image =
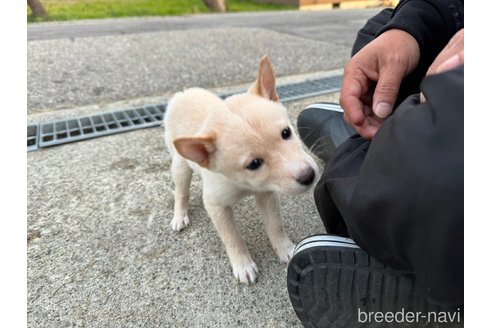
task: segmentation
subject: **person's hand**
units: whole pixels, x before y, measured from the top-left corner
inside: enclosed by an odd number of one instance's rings
[[[462,29],[454,35],[445,47],[439,54],[429,68],[425,76],[444,72],[450,70],[460,65],[464,64],[464,29]],[[422,102],[426,102],[425,98],[421,92],[420,97]]]
[[[344,111],[344,117],[347,123],[351,124],[361,136],[367,139],[371,139],[382,124],[384,119],[392,113],[402,79],[416,68],[420,58],[420,51],[419,46],[415,38],[405,31],[394,29],[385,32],[364,47],[353,57],[349,61],[345,67],[340,98],[340,103]]]

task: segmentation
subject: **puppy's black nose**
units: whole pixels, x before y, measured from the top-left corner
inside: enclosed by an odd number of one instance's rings
[[[312,167],[308,167],[308,168],[304,170],[296,180],[296,181],[302,185],[306,185],[307,186],[311,184],[314,180],[315,176],[315,172],[313,168]]]

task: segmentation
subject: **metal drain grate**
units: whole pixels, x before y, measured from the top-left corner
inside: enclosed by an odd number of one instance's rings
[[[310,80],[303,82],[285,85],[277,87],[277,92],[282,102],[285,102],[305,98],[316,96],[322,94],[339,91],[341,86],[342,80],[342,76],[335,76],[314,80]]]
[[[150,105],[142,107],[102,113],[65,120],[61,120],[33,125],[27,126],[27,151],[31,151],[46,147],[82,140],[124,132],[138,129],[157,126],[161,125],[164,115],[167,103]],[[335,76],[286,85],[277,87],[277,92],[282,102],[290,101],[314,96],[326,93],[335,92],[340,89],[342,78],[341,76]],[[221,97],[224,98],[232,94],[222,94]]]
[[[27,151],[31,151],[39,149],[38,148],[38,125],[30,125],[28,126],[27,127]]]
[[[158,105],[151,105],[140,108],[123,110],[98,114],[66,120],[44,123],[40,125],[39,142],[39,148],[46,147],[74,141],[82,140],[143,128],[160,125],[162,121],[166,106],[163,103]]]

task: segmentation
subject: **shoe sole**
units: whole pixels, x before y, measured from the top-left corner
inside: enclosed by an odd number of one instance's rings
[[[384,265],[370,256],[356,245],[351,239],[334,236],[317,235],[306,238],[298,244],[288,269],[288,290],[291,302],[298,317],[305,327],[313,328],[336,327],[381,327],[381,322],[362,322],[361,313],[391,312],[395,313],[403,309],[407,312],[427,311],[427,305],[424,294],[415,283],[414,274],[407,272],[398,271]]]

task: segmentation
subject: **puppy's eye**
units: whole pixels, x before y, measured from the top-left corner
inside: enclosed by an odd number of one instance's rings
[[[292,133],[290,127],[286,127],[288,128],[283,129],[281,133],[282,139],[286,140],[289,139]]]
[[[256,170],[263,164],[263,160],[258,158],[254,158],[246,167],[246,169],[251,170]]]

